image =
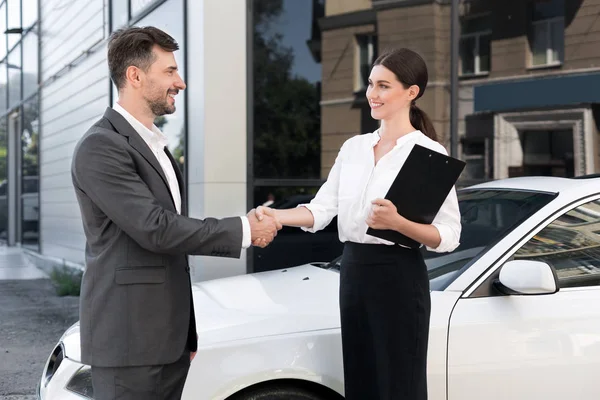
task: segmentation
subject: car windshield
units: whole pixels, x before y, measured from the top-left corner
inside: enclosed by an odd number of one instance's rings
[[[551,201],[556,196],[552,194],[519,190],[491,189],[466,189],[458,192],[462,229],[460,246],[451,253],[437,253],[429,251],[422,247],[423,254],[429,273],[431,290],[442,290],[450,284],[461,272],[464,267],[484,253],[503,237],[524,221]],[[341,256],[324,267],[331,269],[340,269]]]

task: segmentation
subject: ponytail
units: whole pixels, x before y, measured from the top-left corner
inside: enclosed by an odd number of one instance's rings
[[[425,112],[418,107],[414,101],[411,104],[409,114],[410,121],[413,126],[425,134],[426,136],[435,141],[437,141],[437,135],[434,127],[430,119]]]

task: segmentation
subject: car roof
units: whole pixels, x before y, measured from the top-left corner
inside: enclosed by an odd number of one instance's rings
[[[530,190],[543,192],[564,193],[575,189],[579,192],[600,192],[600,176],[592,175],[573,178],[565,178],[557,177],[537,176],[510,178],[497,180],[483,183],[472,186],[464,189],[503,189]]]

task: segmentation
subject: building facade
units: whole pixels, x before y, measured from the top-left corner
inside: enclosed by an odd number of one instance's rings
[[[188,87],[177,97],[177,112],[154,121],[167,135],[186,180],[191,217],[242,215],[255,206],[266,203],[283,209],[309,201],[327,176],[342,143],[350,137],[377,129],[365,97],[370,65],[387,48],[407,47],[421,53],[429,68],[429,84],[418,105],[430,115],[442,144],[450,147],[451,9],[450,0],[238,0],[62,0],[1,0],[0,27],[5,34],[0,42],[0,171],[0,241],[28,248],[37,262],[83,264],[85,240],[77,202],[71,185],[70,164],[75,143],[117,98],[107,72],[106,45],[110,32],[129,25],[154,25],[170,33],[181,45],[175,56]],[[463,0],[459,2],[460,23],[458,113],[459,157],[468,162],[460,185],[511,176],[542,175],[575,176],[600,171],[600,89],[600,18],[600,0]],[[334,220],[322,233],[310,234],[295,228],[284,228],[270,247],[245,251],[239,260],[192,256],[193,279],[198,280],[285,267],[312,261],[329,261],[341,252]]]

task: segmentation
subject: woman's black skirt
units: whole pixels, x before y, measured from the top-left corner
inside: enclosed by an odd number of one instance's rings
[[[393,246],[346,242],[341,263],[340,304],[345,390],[345,400],[427,400],[426,368],[430,309],[429,281],[425,264],[419,250]]]

